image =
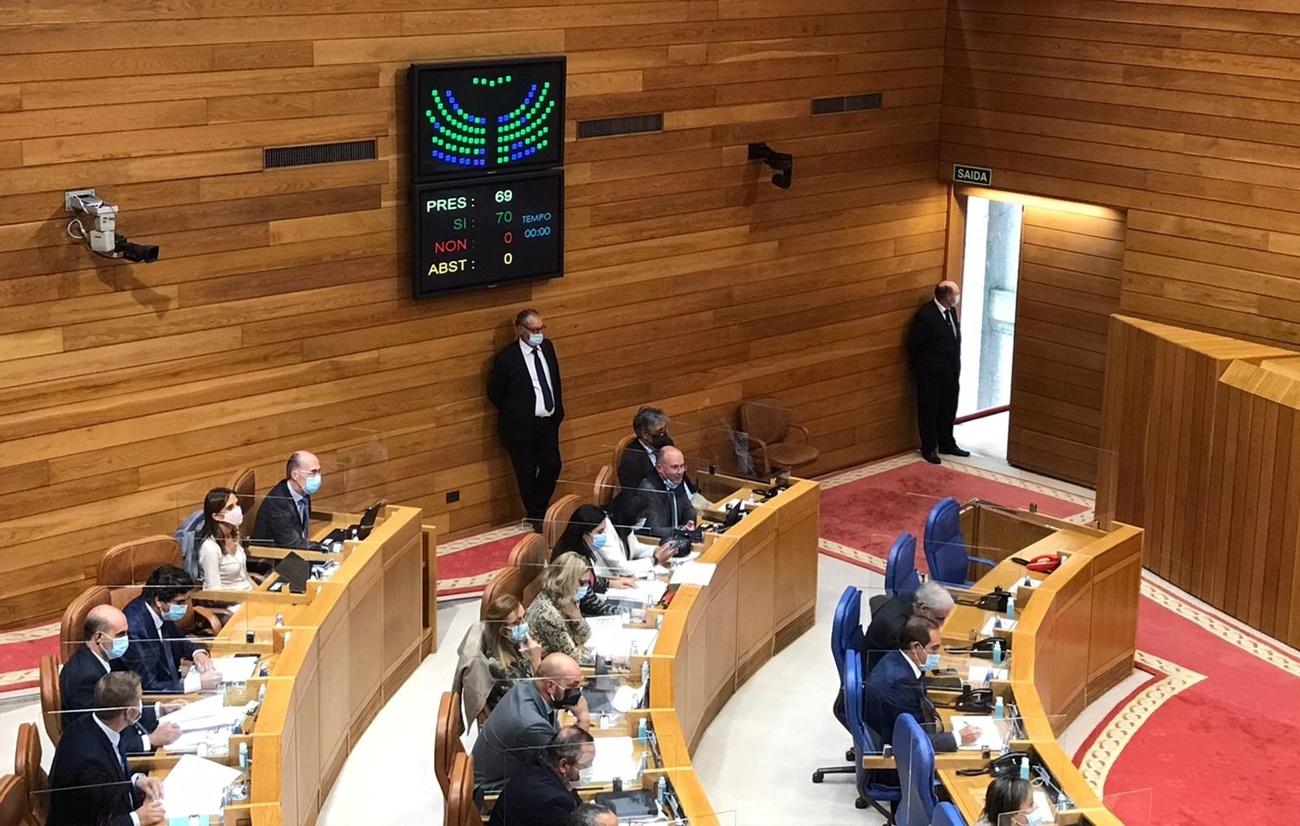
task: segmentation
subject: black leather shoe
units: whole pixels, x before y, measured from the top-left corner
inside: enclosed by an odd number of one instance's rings
[[[924,450],[922,453],[923,458],[928,462],[932,464],[940,464],[941,460],[935,452],[931,451],[925,452]]]
[[[939,448],[939,453],[960,457],[968,457],[971,455],[970,451],[965,450],[955,445],[948,448]]]

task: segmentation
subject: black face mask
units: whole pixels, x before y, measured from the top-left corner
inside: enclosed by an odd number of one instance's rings
[[[577,704],[582,696],[582,689],[579,685],[565,690],[564,694],[559,697],[550,701],[552,706],[557,709],[566,708],[571,708]]]
[[[665,432],[661,432],[652,435],[650,444],[655,450],[659,450],[665,447],[674,445],[672,438]]]

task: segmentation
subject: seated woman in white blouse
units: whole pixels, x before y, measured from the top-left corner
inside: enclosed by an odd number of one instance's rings
[[[203,581],[203,588],[209,590],[251,590],[256,586],[247,571],[245,552],[241,544],[240,527],[244,519],[235,493],[230,488],[220,487],[210,490],[204,499],[203,522],[196,539],[200,543],[198,555]]]
[[[657,546],[639,542],[630,534],[625,542],[605,512],[597,506],[585,504],[576,509],[552,552],[552,560],[566,552],[576,553],[588,560],[595,574],[602,579],[635,577],[649,572],[656,563],[663,565],[673,556],[673,548],[661,544]],[[597,592],[603,591],[606,583],[598,582]],[[627,583],[613,583],[625,587]]]

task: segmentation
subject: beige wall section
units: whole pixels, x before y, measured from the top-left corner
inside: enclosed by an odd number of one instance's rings
[[[543,309],[563,362],[570,416],[562,432],[567,477],[589,483],[641,403],[655,401],[678,414],[704,407],[728,418],[742,397],[783,396],[824,453],[815,473],[897,451],[914,443],[910,391],[899,350],[904,323],[942,273],[946,195],[936,176],[946,0],[860,0],[809,5],[769,0],[655,0],[651,2],[447,2],[434,12],[424,0],[184,0],[114,3],[111,21],[83,2],[47,0],[7,12],[0,34],[0,487],[0,627],[55,615],[93,574],[102,550],[121,540],[168,530],[239,465],[255,465],[264,490],[294,447],[318,449],[325,464],[324,507],[354,506],[375,494],[420,507],[448,534],[517,517],[514,486],[482,393],[487,360],[508,338],[507,319],[523,304]],[[580,119],[663,110],[665,134],[569,143],[567,157],[567,277],[418,303],[408,300],[404,65],[416,61],[522,53],[569,55],[568,116]],[[103,263],[63,239],[62,189],[86,186],[120,205],[123,233],[162,246],[162,259],[152,266]],[[379,161],[262,172],[262,147],[377,137]],[[768,141],[797,157],[794,189],[779,192],[744,157],[748,141]],[[810,97],[876,91],[885,95],[881,111],[809,117]]]
[[[1271,0],[1225,3],[1179,0],[1140,3],[1094,0],[1043,3],[1032,0],[951,0],[945,68],[942,159],[992,167],[996,187],[1127,209],[1128,223],[1121,308],[1126,313],[1265,342],[1300,343],[1300,231],[1297,227],[1300,181],[1300,82],[1295,73],[1300,6]]]

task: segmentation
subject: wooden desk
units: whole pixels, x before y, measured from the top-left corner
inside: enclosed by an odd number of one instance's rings
[[[764,503],[723,534],[712,536],[699,561],[718,565],[708,587],[682,586],[665,615],[651,659],[650,716],[667,772],[690,823],[731,825],[735,820],[715,814],[691,767],[691,756],[704,731],[730,697],[759,667],[814,625],[816,604],[820,489],[815,482],[795,480],[790,488]],[[729,492],[750,487],[751,482],[723,477],[701,477],[704,495],[716,502]]]
[[[1022,558],[1065,551],[1069,558],[1049,576],[1030,574],[1043,582],[1030,592],[1018,592],[1018,623],[1012,634],[1009,689],[1024,721],[1027,744],[1050,770],[1078,810],[1061,814],[1058,823],[1118,824],[1055,739],[1085,707],[1127,676],[1132,671],[1141,570],[1142,530],[1116,523],[1111,531],[1105,532],[1025,513],[1026,536],[1038,538],[1014,553]],[[972,824],[981,813],[988,776],[963,777],[943,768],[938,773],[948,795]],[[967,606],[958,606],[942,626],[945,643],[964,643],[993,614]],[[1026,576],[1025,568],[1005,558],[975,584],[974,592],[988,593],[997,585],[1005,587]],[[1001,509],[996,518],[1005,537],[1015,536],[1006,510]]]
[[[226,823],[248,822],[256,826],[311,826],[352,748],[383,705],[415,669],[428,649],[423,606],[429,590],[425,578],[427,537],[423,534],[420,509],[390,505],[367,540],[350,544],[341,565],[328,582],[309,581],[305,601],[288,604],[258,599],[245,602],[223,629],[213,650],[249,650],[244,634],[251,629],[259,646],[283,647],[273,659],[262,706],[251,735],[251,793],[247,805],[228,807]],[[350,524],[342,515],[319,532]],[[274,628],[276,613],[284,616],[284,630]]]

